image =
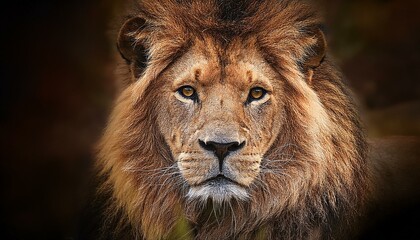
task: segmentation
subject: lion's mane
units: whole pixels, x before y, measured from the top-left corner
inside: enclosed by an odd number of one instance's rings
[[[162,0],[158,1],[136,1],[129,9],[128,17],[141,16],[150,24],[137,37],[146,46],[147,64],[138,81],[127,86],[117,101],[107,129],[101,142],[97,164],[102,182],[98,193],[107,200],[102,213],[104,217],[101,232],[104,237],[151,239],[169,238],[179,222],[185,222],[192,231],[187,235],[199,239],[250,239],[260,237],[264,239],[289,239],[332,238],[344,233],[360,213],[368,193],[365,166],[366,144],[349,90],[343,83],[341,75],[327,54],[318,67],[309,70],[305,68],[305,61],[314,49],[314,40],[310,32],[321,27],[322,22],[314,9],[300,1],[287,0],[203,1]],[[197,39],[212,38],[223,46],[234,36],[243,38],[256,37],[259,50],[272,68],[284,78],[286,93],[284,109],[284,124],[277,140],[264,157],[261,167],[268,166],[276,171],[262,173],[250,189],[251,200],[247,201],[233,201],[225,206],[214,207],[212,203],[202,204],[186,201],[185,196],[187,187],[176,170],[170,167],[174,162],[170,151],[156,125],[156,109],[158,109],[159,89],[154,80]],[[122,67],[129,73],[134,72],[128,63]],[[309,71],[312,76],[310,83],[305,79]],[[132,77],[128,74],[123,77]]]

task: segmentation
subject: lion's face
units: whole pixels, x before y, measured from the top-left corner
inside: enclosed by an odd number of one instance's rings
[[[158,122],[160,130],[171,149],[172,155],[183,177],[190,187],[188,197],[205,200],[211,198],[216,201],[222,201],[231,198],[246,199],[248,195],[247,188],[259,174],[261,161],[264,155],[278,134],[280,126],[282,98],[282,88],[281,81],[273,81],[276,77],[275,73],[257,51],[252,49],[252,44],[231,46],[222,53],[208,44],[205,49],[204,44],[194,47],[167,70],[160,79],[163,94],[159,106]]]

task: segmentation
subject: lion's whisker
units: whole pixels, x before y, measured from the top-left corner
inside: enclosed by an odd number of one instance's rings
[[[152,169],[141,169],[134,166],[126,166],[121,169],[124,171],[129,172],[146,173],[153,172],[157,172],[168,169],[173,169],[171,168],[177,169],[177,165],[175,164],[173,164],[173,165],[160,168]]]
[[[285,174],[284,169],[273,169],[261,168],[262,172],[265,173],[278,174],[289,177],[289,178],[293,178],[288,174],[286,172]],[[282,171],[280,170],[284,170]]]
[[[263,191],[264,192],[269,195],[271,195],[271,191],[269,190],[267,185],[263,180],[263,179],[258,178],[254,179],[257,181],[255,182],[254,183],[257,188],[261,188]]]
[[[232,214],[232,219],[234,230],[234,232],[236,232],[237,226],[237,222],[234,209],[233,208],[231,202],[228,202],[228,204],[231,210]]]
[[[212,210],[214,214],[216,222],[217,222],[217,225],[220,225],[220,223],[218,219],[218,216],[216,215],[218,215],[215,208],[216,208],[215,205],[217,204],[213,203],[212,206]]]
[[[266,157],[262,163],[262,165],[269,166],[274,163],[287,163],[291,162],[302,163],[310,162],[308,163],[319,163],[319,161],[312,160],[308,159],[298,159],[291,157],[292,158],[284,159],[267,159]]]

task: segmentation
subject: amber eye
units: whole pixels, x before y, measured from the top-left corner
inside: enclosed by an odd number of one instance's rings
[[[249,94],[248,101],[253,101],[262,99],[266,94],[267,92],[265,89],[258,87],[251,89]]]
[[[185,98],[194,99],[196,98],[196,92],[194,88],[190,86],[184,86],[178,89],[178,93]]]

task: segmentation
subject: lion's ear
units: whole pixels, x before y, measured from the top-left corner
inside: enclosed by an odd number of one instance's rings
[[[147,65],[147,49],[145,41],[146,32],[145,34],[144,30],[146,27],[146,22],[143,18],[137,17],[133,17],[125,22],[119,32],[117,43],[117,46],[122,58],[123,58],[130,67],[131,72],[134,78],[137,79],[145,69]]]
[[[310,84],[312,81],[313,76],[314,72],[314,69],[318,67],[322,62],[325,57],[327,48],[327,45],[325,37],[322,31],[318,28],[312,34],[316,41],[314,45],[312,46],[304,64],[306,69],[307,76],[307,80]]]
[[[326,54],[327,47],[327,43],[324,35],[322,31],[318,28],[313,32],[314,39],[315,38],[316,39],[316,43],[311,47],[311,50],[309,56],[307,57],[305,65],[310,68],[315,68],[319,66],[324,58]]]

